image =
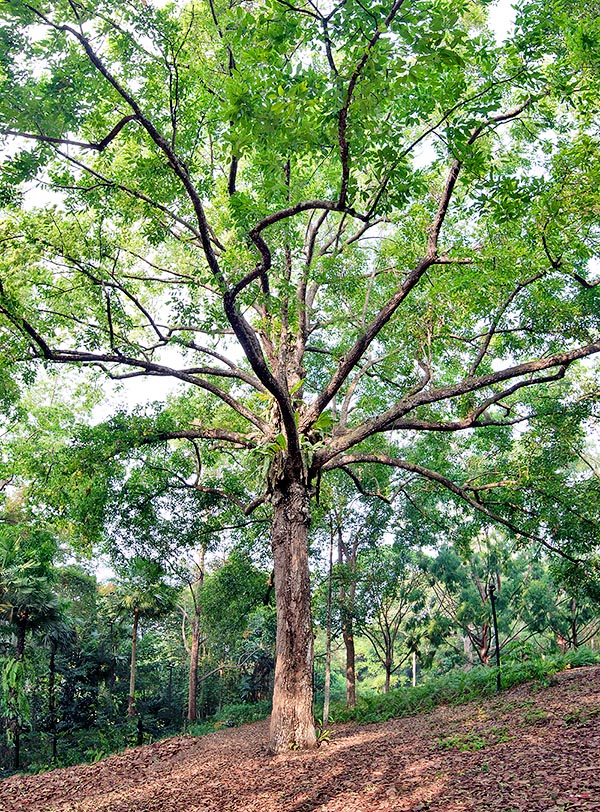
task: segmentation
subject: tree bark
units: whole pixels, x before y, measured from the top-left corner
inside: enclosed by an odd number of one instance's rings
[[[271,752],[278,753],[297,748],[309,748],[317,745],[313,713],[313,637],[310,602],[310,589],[308,559],[308,531],[310,520],[308,485],[296,480],[286,479],[276,485],[272,498],[274,513],[271,539],[274,562],[277,621],[277,650],[270,735]]]
[[[346,663],[346,703],[348,708],[354,708],[356,704],[356,686],[355,653],[353,618],[356,583],[355,579],[357,551],[358,543],[355,541],[350,555],[346,558],[346,562],[352,570],[354,577],[347,596],[344,584],[340,584],[339,596],[341,612],[341,629],[345,647]],[[343,539],[341,529],[338,524],[338,563],[343,564],[345,560]]]
[[[188,687],[188,721],[193,722],[197,721],[197,697],[198,675],[199,651],[200,626],[199,619],[199,611],[195,607],[191,625],[192,629],[192,634],[190,650],[190,665]]]
[[[389,693],[391,685],[391,671],[392,665],[390,661],[386,659],[384,666],[385,670],[385,677],[384,692],[385,694]]]
[[[136,665],[137,640],[139,616],[139,610],[135,608],[133,617],[132,640],[130,671],[130,679],[128,701],[128,710],[127,714],[130,719],[136,716],[135,699]]]
[[[570,618],[571,638],[571,642],[572,648],[576,650],[580,645],[578,637],[577,614],[577,604],[575,599],[571,599],[570,606],[570,612],[571,610]]]

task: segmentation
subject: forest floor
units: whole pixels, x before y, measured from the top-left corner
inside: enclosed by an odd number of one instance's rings
[[[331,739],[316,751],[270,756],[266,748],[268,728],[265,722],[224,730],[200,738],[180,737],[125,751],[94,764],[58,769],[42,775],[14,776],[0,782],[0,812],[254,812],[484,812],[569,812],[573,810],[600,810],[600,665],[558,673],[546,688],[532,683],[467,705],[441,707],[431,713],[370,725],[343,724],[331,726]]]

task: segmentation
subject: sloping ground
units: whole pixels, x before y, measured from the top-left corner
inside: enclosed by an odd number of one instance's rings
[[[425,812],[522,812],[566,812],[570,810],[600,810],[600,666],[594,666],[558,674],[547,689],[526,685],[495,698],[457,707],[445,707],[425,715],[366,726],[342,725],[332,727],[332,740],[313,752],[295,752],[271,758],[266,749],[267,724],[258,723],[196,739],[181,737],[130,750],[95,764],[62,769],[38,776],[15,776],[0,782],[0,812],[262,812]]]

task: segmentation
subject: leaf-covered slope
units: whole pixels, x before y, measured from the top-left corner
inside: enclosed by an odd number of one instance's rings
[[[275,757],[267,755],[265,722],[220,732],[198,739],[176,738],[128,751],[95,764],[57,770],[46,775],[8,778],[0,784],[0,811],[7,812],[201,812],[244,810],[260,812],[309,812],[313,810],[369,812],[476,812],[484,808],[496,812],[569,812],[573,810],[600,810],[600,777],[597,766],[600,755],[600,666],[594,666],[558,674],[547,689],[533,685],[521,686],[495,699],[439,709],[429,714],[370,726],[342,725],[334,727],[331,741],[315,752],[293,752]]]

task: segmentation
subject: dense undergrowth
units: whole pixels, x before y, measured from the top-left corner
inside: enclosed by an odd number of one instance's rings
[[[360,697],[355,708],[348,708],[340,701],[333,703],[329,723],[352,721],[363,723],[381,722],[393,718],[426,712],[444,704],[462,704],[481,697],[490,696],[496,693],[496,667],[477,666],[467,671],[457,670],[444,675],[428,679],[416,686],[405,686],[391,691],[387,694],[371,693]],[[501,689],[507,690],[523,683],[534,681],[539,683],[540,687],[546,687],[554,674],[564,669],[580,667],[600,662],[600,656],[584,646],[576,650],[555,656],[533,658],[518,662],[510,662],[501,667]],[[188,732],[192,735],[199,736],[227,727],[234,727],[265,718],[270,712],[270,703],[266,701],[253,704],[238,704],[226,706],[210,720],[191,726]]]
[[[420,685],[403,687],[384,694],[372,694],[359,697],[355,708],[348,708],[340,703],[334,703],[329,722],[355,721],[361,723],[381,722],[390,719],[429,711],[442,704],[462,704],[480,697],[490,696],[496,693],[496,667],[477,666],[467,671],[456,671],[427,680]],[[550,678],[559,671],[600,662],[600,656],[586,647],[560,655],[531,659],[520,662],[510,662],[501,666],[501,689],[506,690],[530,681],[537,681],[541,687],[547,686]]]

